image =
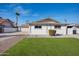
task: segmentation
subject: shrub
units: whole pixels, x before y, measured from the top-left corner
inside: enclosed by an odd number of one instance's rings
[[[51,36],[55,36],[56,32],[56,30],[49,30],[49,35]]]

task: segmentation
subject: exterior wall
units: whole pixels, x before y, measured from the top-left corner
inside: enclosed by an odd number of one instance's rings
[[[73,34],[73,28],[68,28],[68,35],[71,34]]]
[[[35,29],[34,26],[31,26],[29,30],[29,34],[36,35],[49,35],[49,30],[48,32],[49,29],[56,30],[56,34],[66,35],[66,26],[61,26],[61,28],[57,29],[54,28],[54,26],[42,26],[42,28],[40,29]],[[67,32],[68,30],[68,35],[74,34],[73,33],[74,28],[68,28]],[[76,28],[76,31],[78,35],[79,33],[79,28]]]
[[[21,32],[24,32],[29,33],[30,29],[29,31],[29,28],[21,28]]]
[[[33,35],[48,35],[47,27],[46,26],[42,26],[42,28],[40,29],[36,29],[34,28],[36,27],[32,26],[31,25],[29,33]]]
[[[77,34],[79,34],[79,28],[75,29],[77,30]]]
[[[29,30],[30,34],[35,35],[49,35],[49,29],[56,30],[56,34],[61,34],[65,35],[66,33],[66,26],[63,26],[59,29],[55,29],[54,26],[42,26],[42,28],[40,29],[35,29],[34,26],[31,26],[30,28],[30,32]]]
[[[66,26],[61,26],[61,28],[59,29],[54,29],[56,30],[56,34],[61,34],[66,35]]]
[[[16,32],[17,30],[17,28],[4,28],[4,32]]]
[[[74,28],[68,28],[68,34],[73,34],[73,32]],[[79,28],[77,28],[75,29],[77,34],[79,34]]]

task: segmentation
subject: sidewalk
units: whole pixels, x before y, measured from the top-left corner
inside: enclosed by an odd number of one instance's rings
[[[55,36],[43,35],[27,35],[27,38],[75,38],[79,39],[79,35],[67,35]]]
[[[1,54],[14,45],[18,42],[20,41],[25,37],[27,36],[21,34],[21,35],[14,36],[10,36],[6,38],[7,37],[2,37],[4,38],[0,39],[1,40],[0,43],[0,54]],[[8,34],[7,33],[7,35],[8,35]]]
[[[27,33],[26,32],[15,32],[11,33],[0,33],[0,38],[3,37],[7,37],[10,36],[8,37],[13,36],[23,35],[27,35]]]

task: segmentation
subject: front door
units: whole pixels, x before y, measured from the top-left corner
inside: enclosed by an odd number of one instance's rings
[[[76,34],[76,30],[73,30],[73,34]]]

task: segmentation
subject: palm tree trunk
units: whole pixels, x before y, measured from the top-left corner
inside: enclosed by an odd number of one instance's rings
[[[16,15],[16,22],[17,32],[18,30],[18,15]]]

